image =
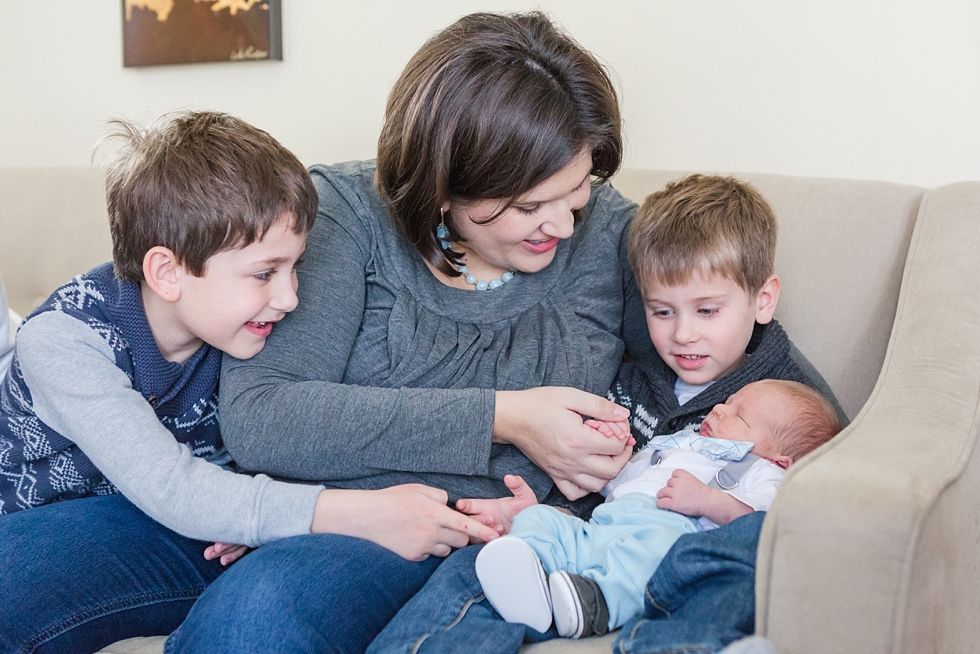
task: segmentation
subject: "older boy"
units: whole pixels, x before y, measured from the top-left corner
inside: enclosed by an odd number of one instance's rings
[[[243,359],[260,351],[274,324],[297,305],[295,268],[315,217],[317,198],[308,173],[296,158],[265,133],[231,117],[210,112],[181,115],[147,132],[117,121],[115,137],[125,144],[108,168],[106,187],[114,260],[72,279],[29,315],[19,331],[11,369],[0,396],[0,515],[59,501],[120,492],[156,520],[185,535],[211,539],[233,535],[251,544],[308,531],[320,488],[272,482],[269,478],[240,476],[218,466],[229,462],[218,429],[216,391],[222,351]],[[205,497],[223,510],[202,510]]]
[[[835,409],[816,391],[795,381],[767,380],[752,382],[712,409],[700,426],[700,432],[685,431],[652,439],[604,490],[608,502],[596,509],[589,523],[533,501],[525,507],[509,500],[470,500],[485,505],[488,514],[514,516],[510,535],[493,541],[482,550],[476,560],[476,571],[488,600],[506,621],[523,623],[542,633],[554,622],[560,636],[576,638],[606,634],[642,611],[646,584],[673,543],[683,534],[717,528],[749,513],[768,510],[786,469],[797,459],[833,437],[840,429]],[[514,496],[529,498],[523,490]]]
[[[791,380],[815,388],[825,387],[794,358],[792,344],[773,316],[779,297],[780,281],[773,271],[777,231],[775,215],[755,188],[728,177],[693,175],[672,183],[647,198],[634,219],[627,238],[627,254],[644,302],[647,327],[656,355],[623,363],[608,397],[631,410],[629,425],[638,450],[655,437],[699,428],[711,409],[748,384],[765,379]],[[451,649],[464,644],[469,651],[516,652],[523,638],[542,636],[506,628],[478,602],[483,591],[476,579],[474,555],[466,549],[451,557],[373,643],[370,652],[397,651],[405,641],[424,638],[429,646]],[[456,506],[462,511],[485,516],[485,506],[465,499]],[[518,494],[514,499],[518,506],[525,499]],[[827,389],[823,392],[833,404],[834,399]]]
[[[69,281],[30,314],[18,332],[12,366],[0,389],[0,515],[0,589],[0,651],[32,651],[41,645],[54,651],[93,651],[123,637],[167,633],[178,625],[197,596],[221,571],[220,564],[203,559],[204,540],[227,540],[255,545],[310,531],[323,488],[237,474],[221,466],[229,462],[219,434],[216,393],[222,350],[242,359],[258,353],[275,324],[297,304],[295,268],[316,213],[318,198],[308,173],[298,159],[266,133],[227,115],[206,112],[177,114],[148,131],[117,120],[113,136],[123,146],[107,168],[106,192],[115,259]]]

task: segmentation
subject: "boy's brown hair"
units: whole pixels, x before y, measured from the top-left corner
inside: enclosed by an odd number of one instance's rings
[[[801,383],[783,380],[763,380],[764,384],[776,386],[780,395],[780,401],[785,410],[775,415],[787,416],[779,425],[775,419],[771,425],[774,446],[780,454],[790,456],[796,461],[832,438],[842,430],[842,424],[835,409],[829,401],[816,390]]]
[[[627,237],[627,252],[630,265],[641,288],[653,282],[672,287],[687,283],[695,273],[715,273],[731,279],[750,295],[757,293],[773,273],[778,224],[772,209],[755,188],[734,178],[695,174],[669,184],[662,190],[648,196],[633,221]]]
[[[193,276],[203,276],[207,259],[216,253],[245,246],[262,239],[268,229],[285,216],[292,217],[294,233],[307,233],[314,223],[318,203],[316,191],[306,169],[295,156],[266,132],[226,114],[205,111],[170,114],[148,129],[126,120],[111,120],[104,142],[121,144],[105,165],[107,203],[116,277],[138,282],[143,279],[142,265],[145,253],[155,246],[167,247]]]

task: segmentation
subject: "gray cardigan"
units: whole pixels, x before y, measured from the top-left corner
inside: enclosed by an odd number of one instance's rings
[[[629,298],[631,315],[643,315],[621,241],[637,206],[607,184],[594,189],[571,238],[560,242],[553,262],[539,273],[521,274],[499,289],[483,292],[461,290],[441,284],[398,233],[373,185],[374,162],[355,162],[311,169],[321,204],[299,274],[299,307],[276,326],[262,353],[247,361],[224,357],[220,395],[222,433],[227,447],[240,466],[280,477],[322,482],[330,486],[372,489],[416,481],[446,489],[451,497],[497,497],[508,493],[501,480],[505,474],[521,474],[541,499],[552,490],[552,480],[514,447],[491,443],[496,390],[525,389],[545,385],[570,386],[605,396],[624,352],[621,330],[625,296]]]

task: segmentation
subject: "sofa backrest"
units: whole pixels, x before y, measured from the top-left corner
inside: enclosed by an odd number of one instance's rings
[[[771,203],[781,224],[776,267],[783,283],[777,316],[796,344],[825,377],[851,419],[867,400],[879,373],[892,326],[906,254],[923,189],[887,183],[739,173],[738,177],[755,184]],[[12,308],[23,316],[59,285],[111,257],[101,173],[94,168],[0,168],[0,271]],[[631,169],[622,171],[612,183],[629,197],[639,202],[649,193],[686,174],[681,172]]]
[[[0,168],[0,276],[3,280],[11,308],[22,316],[45,299],[53,290],[72,277],[112,258],[101,173],[97,169],[84,167],[66,168]]]
[[[849,418],[853,419],[868,398],[880,372],[895,315],[904,264],[924,188],[880,182],[808,178],[761,174],[734,174],[738,178],[751,183],[768,199],[779,220],[779,235],[775,267],[783,285],[776,315],[796,345],[827,380]],[[619,173],[612,183],[626,196],[640,203],[646,195],[687,174],[683,172],[628,169]]]

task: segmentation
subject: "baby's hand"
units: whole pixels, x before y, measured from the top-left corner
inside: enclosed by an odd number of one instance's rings
[[[722,492],[713,489],[698,479],[688,471],[679,469],[674,471],[666,486],[657,493],[657,504],[659,508],[671,510],[688,516],[695,517],[705,515],[705,508],[711,504],[713,494]]]
[[[504,483],[512,493],[512,497],[492,499],[461,499],[457,501],[456,506],[457,510],[480,520],[486,525],[491,527],[501,534],[505,534],[509,532],[514,518],[521,510],[538,503],[533,491],[521,477],[514,475],[505,475]]]
[[[665,487],[657,493],[657,507],[667,509],[692,517],[705,517],[718,525],[727,524],[739,517],[754,512],[753,508],[725,492],[707,485],[685,470],[675,470]]]
[[[244,545],[217,542],[205,549],[204,556],[206,560],[211,560],[220,557],[220,562],[222,566],[227,566],[236,561],[252,549]]]
[[[623,441],[632,440],[628,421],[618,421],[614,422],[606,421],[601,421],[593,419],[584,420],[584,424],[598,431],[608,438],[616,438]],[[635,440],[630,445],[634,444]]]

